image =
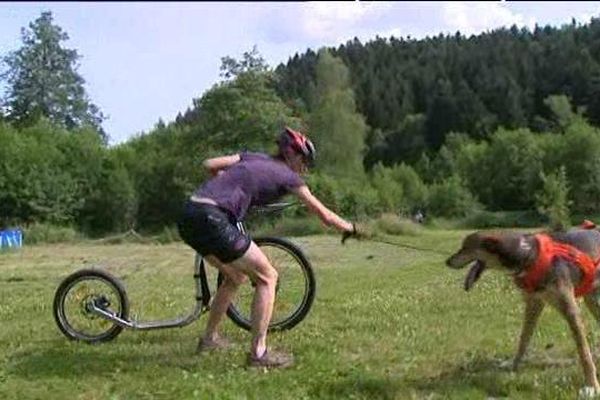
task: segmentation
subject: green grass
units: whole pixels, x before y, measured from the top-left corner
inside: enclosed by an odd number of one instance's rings
[[[188,311],[193,303],[192,252],[179,242],[166,245],[134,244],[104,245],[88,242],[75,244],[30,246],[0,255],[0,399],[378,399],[572,399],[583,383],[574,345],[566,324],[553,309],[543,313],[521,372],[515,373],[502,369],[499,364],[513,357],[521,325],[522,302],[507,277],[488,271],[471,293],[461,290],[465,271],[452,271],[443,265],[444,256],[377,243],[351,241],[342,247],[337,236],[313,236],[294,239],[305,251],[315,268],[319,290],[309,317],[291,331],[270,335],[271,345],[294,352],[297,365],[288,370],[263,372],[245,368],[245,356],[251,337],[226,319],[223,332],[239,344],[233,351],[198,356],[194,353],[196,341],[206,322],[205,316],[187,328],[145,332],[125,331],[111,343],[91,345],[69,341],[60,334],[51,315],[55,288],[64,277],[83,266],[102,266],[124,280],[131,303],[131,313],[144,319],[173,317]],[[450,252],[458,247],[465,231],[422,230],[419,235],[387,237],[398,242]],[[598,344],[598,329],[586,310],[583,314],[593,347]]]

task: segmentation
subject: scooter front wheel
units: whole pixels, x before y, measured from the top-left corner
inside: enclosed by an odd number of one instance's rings
[[[123,328],[117,324],[100,316],[92,310],[92,306],[102,309],[122,319],[128,319],[129,304],[125,289],[119,280],[106,271],[94,269],[84,269],[70,275],[62,281],[55,293],[53,308],[54,318],[60,330],[67,338],[92,343],[96,343],[110,341],[120,334]]]

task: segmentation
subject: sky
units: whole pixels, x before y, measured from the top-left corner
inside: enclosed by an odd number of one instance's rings
[[[81,57],[77,71],[84,77],[86,93],[108,118],[103,124],[112,144],[120,143],[139,133],[150,131],[159,119],[168,122],[192,105],[192,99],[198,98],[220,80],[221,57],[230,56],[238,59],[255,45],[270,66],[274,67],[309,48],[316,50],[323,46],[336,46],[357,37],[364,43],[376,37],[409,37],[418,39],[443,33],[476,34],[504,26],[533,27],[537,24],[559,26],[570,23],[573,18],[582,23],[600,15],[600,2],[384,2],[349,1],[345,2],[42,2],[0,2],[0,57],[21,47],[21,28],[26,27],[44,11],[52,11],[54,20],[69,36],[63,47],[77,50]]]

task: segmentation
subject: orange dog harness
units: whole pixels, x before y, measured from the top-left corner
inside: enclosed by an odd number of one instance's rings
[[[536,262],[528,269],[523,277],[516,278],[518,285],[528,292],[533,292],[549,269],[554,258],[559,257],[578,266],[583,274],[582,280],[579,285],[575,288],[575,296],[577,297],[585,295],[592,291],[596,269],[600,263],[600,259],[594,262],[591,257],[573,246],[555,241],[549,236],[545,234],[536,234],[535,237],[539,246],[539,253]]]

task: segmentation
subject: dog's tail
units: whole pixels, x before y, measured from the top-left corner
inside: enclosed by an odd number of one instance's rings
[[[586,219],[587,220],[584,220],[580,226],[583,229],[594,229],[597,227],[595,223],[591,221]]]

